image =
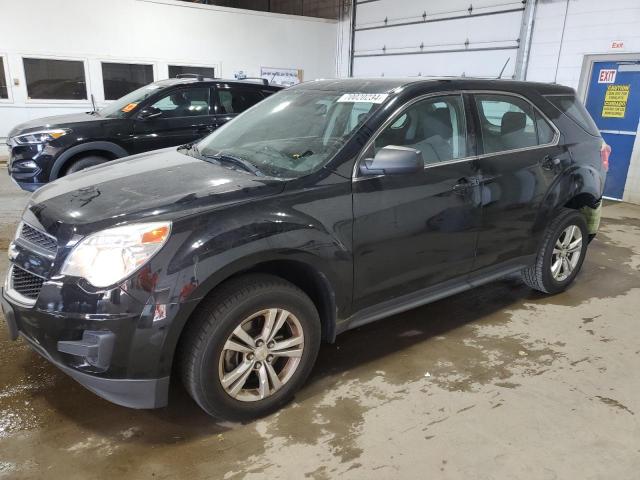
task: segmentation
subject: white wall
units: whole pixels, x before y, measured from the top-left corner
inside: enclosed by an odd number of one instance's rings
[[[100,60],[154,64],[155,80],[168,78],[168,64],[215,66],[219,77],[232,78],[235,70],[243,70],[251,76],[259,76],[261,66],[304,69],[304,79],[329,78],[336,76],[336,52],[338,25],[336,21],[210,6],[170,0],[14,0],[3,5],[0,15],[0,54],[8,60],[10,100],[0,102],[0,140],[16,123],[44,116],[90,109],[90,101],[58,101],[28,100],[21,56],[39,56],[55,58],[84,60],[88,88],[99,104],[104,103]],[[13,85],[15,78],[19,85]]]
[[[640,0],[564,0],[538,0],[529,64],[526,79],[532,81],[555,82],[578,89],[584,55],[640,52]],[[621,50],[614,50],[610,47],[613,41],[623,41],[625,48]]]

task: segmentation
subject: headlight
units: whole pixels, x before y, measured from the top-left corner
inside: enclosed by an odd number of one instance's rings
[[[91,235],[79,242],[73,249],[65,261],[60,272],[63,275],[82,277],[96,287],[105,287],[113,285],[126,278],[151,259],[153,255],[159,251],[169,237],[171,226],[171,222],[155,222],[149,223],[135,224],[108,229]]]
[[[29,144],[41,144],[49,142],[67,134],[71,132],[70,130],[66,129],[53,129],[49,130],[44,130],[21,135],[18,135],[12,138],[16,144],[20,145]]]

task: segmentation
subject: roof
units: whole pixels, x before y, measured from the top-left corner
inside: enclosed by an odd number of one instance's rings
[[[174,78],[159,80],[153,83],[155,84],[163,86],[184,85],[196,83],[213,83],[251,85],[260,86],[260,87],[277,89],[282,87],[276,85],[262,84],[260,79],[248,79],[244,80],[234,79],[228,79],[204,77],[199,78],[193,77],[189,77],[185,78]]]
[[[571,94],[575,93],[572,88],[554,84],[510,80],[464,77],[419,77],[391,78],[384,77],[380,78],[353,78],[317,80],[302,83],[288,88],[292,89],[303,88],[341,92],[353,92],[373,94],[380,93],[390,93],[401,87],[412,86],[421,86],[428,90],[429,86],[434,89],[445,84],[450,88],[446,89],[456,88],[474,90],[488,89],[495,90],[503,89],[517,91],[532,89],[542,94],[557,93]]]

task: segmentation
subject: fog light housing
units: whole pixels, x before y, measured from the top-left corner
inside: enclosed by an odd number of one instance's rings
[[[28,170],[34,170],[38,169],[38,164],[31,160],[27,160],[29,161],[20,161],[15,163],[14,165],[16,168]]]

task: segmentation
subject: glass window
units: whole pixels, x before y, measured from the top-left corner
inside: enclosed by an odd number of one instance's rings
[[[156,83],[150,84],[140,88],[122,97],[99,110],[99,114],[108,118],[123,118],[135,111],[139,104],[159,91],[163,86],[163,81],[161,81]]]
[[[222,114],[233,114],[240,113],[249,108],[263,99],[262,95],[259,91],[255,90],[231,87],[227,89],[218,89],[218,95],[220,104],[217,113]]]
[[[596,136],[600,135],[598,128],[590,115],[584,106],[578,101],[574,95],[550,95],[545,97],[557,108],[584,129],[588,133]]]
[[[108,63],[102,62],[102,72],[105,100],[115,100],[143,86],[153,82],[153,65],[148,65],[117,63]]]
[[[441,162],[466,157],[466,128],[462,98],[456,95],[441,97],[431,98],[418,102],[411,106],[403,113],[377,137],[374,143],[376,153],[380,149],[390,145],[411,147],[421,151],[426,164]]]
[[[530,103],[520,98],[511,96],[487,94],[475,96],[477,106],[480,119],[481,139],[484,153],[493,153],[530,147],[551,142],[554,136],[551,126],[538,114],[534,110]]]
[[[215,78],[215,69],[212,67],[197,67],[185,66],[169,65],[168,69],[169,73],[169,78],[175,78],[179,75],[191,74],[192,75],[200,75],[204,77],[211,78]]]
[[[5,73],[4,58],[0,56],[0,99],[8,99],[8,87]]]
[[[188,117],[209,115],[209,94],[210,88],[202,88],[196,88],[175,90],[166,96],[162,98],[146,109],[150,110],[157,110],[163,113],[155,118],[165,118]]]
[[[259,103],[255,107],[222,126],[197,145],[199,153],[206,156],[229,155],[251,162],[266,175],[289,178],[305,175],[322,167],[343,147],[359,126],[368,119],[381,105],[340,100],[344,92],[304,89],[282,90]]]
[[[80,100],[87,99],[87,95],[84,66],[84,61],[59,60],[35,58],[24,58],[23,62],[26,80],[28,97],[30,99]]]

